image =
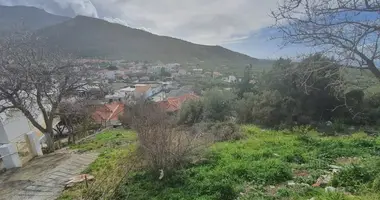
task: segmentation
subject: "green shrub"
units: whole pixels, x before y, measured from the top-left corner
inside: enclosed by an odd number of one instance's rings
[[[193,124],[201,122],[203,116],[204,108],[203,101],[201,100],[193,100],[185,102],[185,103],[181,108],[179,115],[179,124],[193,125]]]
[[[236,109],[237,119],[239,123],[250,123],[254,122],[253,110],[255,106],[256,100],[256,98],[254,94],[252,93],[246,93],[243,98],[237,101],[236,105]]]
[[[362,184],[372,182],[373,178],[370,173],[367,169],[361,166],[353,165],[350,166],[345,168],[333,177],[332,182],[332,186],[337,187],[345,187],[348,191],[353,192],[358,192],[358,186]]]
[[[277,196],[282,197],[290,197],[291,193],[292,192],[285,188],[280,188],[277,192]]]
[[[380,176],[377,176],[372,183],[372,189],[376,191],[380,191]]]
[[[209,121],[218,122],[222,122],[227,120],[233,116],[234,100],[235,102],[236,97],[232,92],[228,91],[213,89],[205,93],[204,98],[204,119]]]
[[[327,193],[326,193],[322,196],[317,199],[319,200],[349,200],[351,199],[344,194],[339,192],[329,192]]]
[[[237,124],[230,122],[225,122],[221,123],[217,123],[212,126],[210,131],[216,139],[216,141],[234,141],[242,139],[244,136],[244,135],[240,130],[239,126]]]

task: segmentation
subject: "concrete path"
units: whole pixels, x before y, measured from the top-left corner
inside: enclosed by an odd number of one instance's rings
[[[72,152],[66,150],[53,154],[37,158],[33,160],[24,167],[13,171],[8,171],[0,176],[0,200],[53,200],[57,198],[64,189],[64,185],[72,176],[79,175],[90,164],[97,158],[98,153],[90,153],[80,154]]]

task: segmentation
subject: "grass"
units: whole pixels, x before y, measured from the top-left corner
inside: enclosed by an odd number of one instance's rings
[[[97,135],[93,138],[72,146],[70,148],[80,151],[78,152],[96,151],[100,153],[99,157],[82,173],[92,174],[95,178],[95,181],[90,183],[88,189],[85,184],[78,184],[72,188],[64,191],[59,200],[89,199],[95,199],[95,196],[98,197],[103,193],[107,192],[111,188],[115,188],[125,172],[127,165],[126,161],[132,160],[133,154],[136,147],[135,143],[136,139],[136,135],[134,132],[123,130],[109,130]]]
[[[206,159],[196,164],[191,164],[187,167],[179,170],[172,174],[166,175],[160,180],[155,173],[142,170],[134,171],[123,184],[114,199],[157,199],[198,199],[205,200],[222,199],[226,200],[233,199],[266,199],[270,200],[281,199],[310,199],[314,197],[317,200],[341,200],[360,199],[365,200],[380,199],[379,187],[380,189],[380,157],[379,138],[370,137],[363,133],[354,134],[350,136],[332,137],[324,137],[313,131],[299,129],[292,131],[278,131],[264,130],[251,126],[245,126],[244,130],[247,135],[247,139],[233,142],[224,142],[215,144],[208,153]],[[322,187],[311,187],[321,175],[325,175],[331,168],[332,164],[342,167],[342,171],[335,175],[328,185],[337,186],[337,192],[326,192]],[[296,184],[286,184],[291,180]]]

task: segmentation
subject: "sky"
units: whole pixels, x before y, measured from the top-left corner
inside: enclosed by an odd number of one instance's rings
[[[278,0],[0,0],[0,5],[22,5],[38,7],[43,9],[50,13],[73,17],[77,15],[84,15],[107,20],[111,22],[118,23],[135,28],[146,30],[155,34],[175,37],[199,44],[212,45],[219,45],[258,58],[276,58],[282,56],[294,56],[298,50],[303,50],[296,47],[281,49],[279,45],[281,41],[270,39],[274,32],[269,26],[273,25],[274,21],[270,16],[270,11],[276,9]]]

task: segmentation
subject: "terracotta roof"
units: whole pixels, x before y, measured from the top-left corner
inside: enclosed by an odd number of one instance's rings
[[[102,105],[102,106],[96,108],[92,115],[92,117],[97,123],[101,123],[110,121],[114,121],[118,120],[119,115],[122,115],[124,110],[124,105],[123,103],[115,102],[114,103]]]
[[[148,91],[151,87],[150,85],[138,85],[137,87],[136,85],[136,90],[135,91],[139,93],[144,93]]]
[[[177,97],[173,97],[169,98],[165,101],[158,102],[158,105],[162,108],[168,112],[174,112],[179,111],[183,103],[189,100],[194,100],[199,99],[199,96],[196,95],[192,93],[190,93]]]

